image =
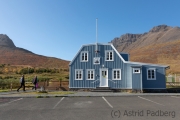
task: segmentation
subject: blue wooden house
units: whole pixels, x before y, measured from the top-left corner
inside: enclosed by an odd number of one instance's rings
[[[166,78],[165,80],[166,69],[170,67],[168,66],[153,64],[134,62],[129,61],[129,54],[125,53],[119,53],[111,43],[104,44],[96,43],[94,44],[83,45],[78,52],[72,61],[70,62],[69,67],[70,72],[69,77],[69,88],[71,89],[76,88],[83,89],[81,88],[90,89],[94,89],[98,87],[108,87],[111,89],[133,89],[137,90],[152,89],[166,89]]]

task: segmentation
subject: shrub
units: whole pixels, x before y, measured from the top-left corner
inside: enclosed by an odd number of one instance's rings
[[[29,73],[34,73],[34,68],[29,68]]]
[[[69,76],[65,76],[66,79],[69,79]]]
[[[28,68],[24,68],[20,70],[19,74],[28,74],[29,72]]]

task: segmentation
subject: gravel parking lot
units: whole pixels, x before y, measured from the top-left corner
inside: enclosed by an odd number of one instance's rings
[[[0,98],[0,120],[108,120],[112,119],[117,120],[145,120],[143,119],[152,120],[179,120],[180,118],[180,103],[179,105],[180,97],[178,96],[122,96],[120,97],[62,97],[40,98]]]

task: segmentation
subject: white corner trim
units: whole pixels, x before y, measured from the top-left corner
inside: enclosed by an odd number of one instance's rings
[[[84,46],[83,44],[73,59],[69,64],[70,65],[73,63],[76,58],[80,53],[82,49]]]
[[[126,62],[119,53],[113,45],[112,43],[111,46],[114,50],[116,53],[125,64]]]

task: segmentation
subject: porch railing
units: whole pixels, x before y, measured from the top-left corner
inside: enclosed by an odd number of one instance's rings
[[[116,83],[116,82],[110,79],[107,79],[110,81],[114,83]]]
[[[98,79],[92,82],[93,83],[94,83],[100,80]]]

